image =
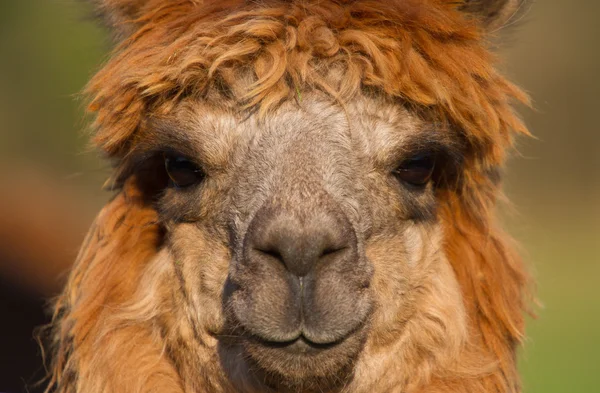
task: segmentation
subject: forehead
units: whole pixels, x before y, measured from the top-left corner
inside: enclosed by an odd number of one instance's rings
[[[377,160],[382,160],[403,150],[409,150],[432,144],[441,145],[451,145],[450,132],[423,119],[397,102],[374,97],[360,97],[341,105],[319,94],[308,94],[298,101],[287,101],[263,117],[255,113],[241,113],[234,108],[205,101],[190,100],[182,103],[168,116],[154,117],[148,120],[141,137],[142,144],[155,148],[168,148],[189,156],[199,156],[208,165],[216,168],[226,166],[234,157],[236,151],[256,148],[264,152],[288,150],[295,146],[303,146],[305,151],[311,151],[316,154],[326,154],[328,149],[348,151],[365,154]]]

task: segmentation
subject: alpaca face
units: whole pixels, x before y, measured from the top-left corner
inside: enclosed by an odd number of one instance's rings
[[[179,307],[200,333],[214,337],[219,358],[239,384],[256,379],[281,391],[302,386],[328,386],[348,382],[364,349],[393,344],[405,336],[393,332],[412,318],[418,301],[425,301],[433,272],[442,275],[451,288],[456,286],[441,247],[435,195],[437,182],[455,166],[448,130],[441,130],[411,114],[400,105],[373,98],[359,98],[349,104],[346,112],[317,93],[304,97],[300,107],[294,103],[284,104],[275,114],[260,122],[252,116],[243,118],[204,102],[186,102],[171,117],[148,121],[141,140],[154,141],[138,151],[144,157],[152,156],[156,167],[151,173],[166,180],[156,204],[160,219],[166,228],[166,246],[186,295]],[[454,315],[463,315],[457,290],[449,301]]]
[[[117,196],[101,211],[85,242],[65,290],[55,306],[54,361],[49,389],[60,393],[151,392],[183,393],[344,392],[493,392],[519,392],[515,350],[522,337],[528,278],[519,260],[494,223],[493,212],[499,189],[499,171],[515,133],[528,133],[510,106],[513,99],[526,102],[528,97],[496,71],[486,31],[496,31],[523,9],[523,0],[393,0],[248,1],[244,0],[93,0],[119,43],[112,57],[89,84],[90,110],[95,113],[94,142],[115,162]]]

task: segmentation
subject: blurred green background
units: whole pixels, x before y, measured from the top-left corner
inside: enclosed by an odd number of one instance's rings
[[[507,169],[506,192],[513,203],[513,208],[503,208],[501,212],[511,232],[522,244],[523,253],[536,277],[539,301],[538,319],[529,321],[527,342],[520,359],[526,393],[577,393],[600,392],[600,184],[600,128],[597,121],[600,108],[600,3],[588,0],[556,1],[548,0],[535,3],[520,25],[509,34],[502,50],[506,72],[533,96],[535,111],[523,108],[522,113],[536,139],[521,139]],[[96,27],[85,4],[77,0],[2,0],[0,4],[0,177],[3,196],[15,188],[31,196],[31,202],[23,199],[21,209],[1,201],[5,208],[4,219],[10,213],[20,217],[34,205],[63,217],[54,230],[60,235],[63,227],[69,227],[73,238],[81,237],[94,213],[108,196],[99,189],[109,169],[87,146],[87,138],[84,134],[83,107],[78,93],[101,64],[110,44],[105,32]],[[12,267],[0,269],[3,286],[19,285],[17,292],[28,298],[35,307],[41,305],[40,298],[56,293],[58,280],[46,282],[57,271],[50,269],[36,281],[20,271],[18,266],[25,266],[23,257],[2,250],[4,261],[12,261]],[[12,324],[1,313],[26,310],[12,295],[12,288],[0,301],[9,304],[0,309],[0,325]],[[0,349],[0,365],[14,363],[19,355],[19,349]],[[63,271],[75,250],[49,239],[49,244],[64,248],[65,259],[57,264]],[[38,179],[51,180],[63,193],[39,186]],[[50,205],[50,194],[64,203],[59,209]],[[4,342],[12,341],[10,333],[2,331]],[[41,238],[35,238],[31,251],[35,252]],[[11,388],[0,379],[0,391]]]

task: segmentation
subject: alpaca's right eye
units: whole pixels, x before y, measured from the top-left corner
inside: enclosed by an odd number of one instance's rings
[[[164,159],[165,165],[165,169],[173,185],[177,188],[184,188],[199,183],[204,177],[204,173],[199,167],[189,160],[180,156],[173,156],[165,155]]]

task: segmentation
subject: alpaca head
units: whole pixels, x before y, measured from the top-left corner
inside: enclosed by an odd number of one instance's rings
[[[53,383],[61,391],[103,392],[122,388],[204,392],[393,391],[440,390],[439,386],[454,386],[453,391],[517,391],[513,352],[521,334],[525,275],[493,224],[492,212],[498,187],[498,174],[513,132],[527,132],[511,109],[510,100],[527,98],[495,71],[485,35],[513,17],[521,1],[279,1],[154,1],[98,0],[96,4],[120,42],[115,54],[89,85],[98,146],[115,161],[114,185],[121,191],[100,215],[85,244],[67,288],[57,307],[57,354]],[[123,377],[125,367],[135,371]]]
[[[171,118],[154,119],[142,138],[153,143],[135,152],[146,167],[137,175],[141,190],[147,191],[145,181],[160,191],[153,199],[161,225],[165,228],[164,262],[172,266],[186,297],[184,302],[188,320],[194,320],[196,329],[216,339],[221,363],[249,369],[253,374],[278,386],[321,386],[347,382],[365,345],[381,347],[398,344],[403,326],[420,312],[436,314],[449,329],[437,338],[445,343],[438,348],[445,351],[459,344],[465,333],[465,312],[455,278],[442,249],[441,223],[436,217],[436,189],[451,186],[460,163],[458,148],[445,129],[438,129],[394,103],[371,97],[357,97],[341,109],[320,93],[303,94],[302,103],[284,104],[263,119],[234,115],[230,110],[194,101],[180,105]]]

